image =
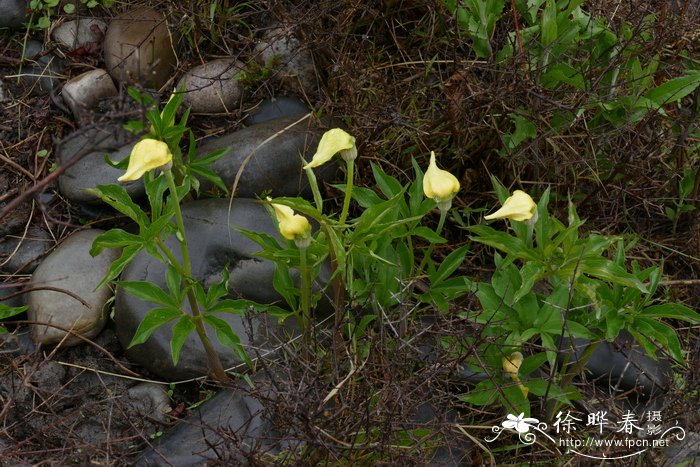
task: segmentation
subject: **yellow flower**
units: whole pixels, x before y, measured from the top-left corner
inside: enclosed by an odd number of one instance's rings
[[[529,221],[536,215],[537,209],[537,205],[528,194],[520,190],[516,190],[513,195],[506,199],[502,206],[499,210],[492,214],[484,217],[485,220],[498,219],[509,219],[517,221]]]
[[[526,398],[530,390],[521,383],[519,376],[519,369],[523,362],[524,358],[521,352],[512,352],[510,356],[506,356],[502,358],[502,365],[503,369],[509,376],[511,380],[517,383],[521,391]]]
[[[456,177],[449,172],[438,168],[436,162],[435,153],[431,151],[430,161],[429,166],[423,178],[423,190],[426,197],[434,199],[438,203],[443,203],[451,200],[460,188],[460,184]]]
[[[282,236],[289,240],[297,240],[309,238],[311,226],[307,218],[301,215],[295,214],[294,213],[293,209],[285,205],[271,203],[272,206],[279,224],[279,230]],[[267,201],[273,201],[268,196]]]
[[[138,142],[132,149],[127,170],[125,174],[117,179],[121,182],[139,180],[147,171],[165,166],[171,163],[173,157],[166,143],[155,139],[146,138]]]
[[[339,151],[344,160],[354,160],[357,156],[357,149],[355,145],[355,138],[340,128],[334,128],[324,133],[320,141],[316,152],[311,161],[303,167],[304,169],[317,167],[322,165],[329,161]]]

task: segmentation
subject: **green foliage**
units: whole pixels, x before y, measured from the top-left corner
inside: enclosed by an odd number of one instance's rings
[[[9,318],[13,317],[22,313],[28,308],[27,306],[13,307],[0,303],[0,321]],[[0,334],[7,332],[4,326],[0,323]]]
[[[482,308],[475,321],[483,326],[482,340],[500,342],[498,349],[489,343],[478,344],[477,355],[498,373],[504,356],[530,342],[536,342],[544,350],[530,357],[541,363],[547,362],[550,368],[556,368],[563,339],[585,338],[594,342],[614,340],[624,328],[631,334],[650,356],[655,357],[657,348],[664,348],[677,361],[683,361],[680,342],[674,328],[661,320],[668,319],[679,320],[694,324],[700,323],[700,314],[680,304],[672,303],[656,303],[655,298],[661,274],[660,267],[641,268],[634,261],[628,271],[624,242],[621,238],[580,232],[584,222],[579,218],[573,203],[569,202],[567,225],[548,214],[549,189],[539,199],[537,220],[533,223],[511,222],[512,234],[484,225],[468,226],[472,241],[488,245],[505,254],[494,254],[495,271],[490,281],[478,283],[476,295]],[[463,400],[478,405],[487,405],[500,398],[502,404],[512,410],[529,413],[528,403],[516,385],[513,390],[493,391],[498,379],[481,382],[475,390],[463,396]],[[578,395],[565,377],[559,376],[548,395],[561,403],[568,403]],[[523,383],[536,396],[542,382],[528,380]],[[507,194],[504,187],[492,178],[496,192],[502,201]],[[527,375],[528,366],[524,364],[520,374]],[[565,381],[565,387],[557,387],[557,381]]]
[[[60,0],[30,0],[28,7],[32,15],[29,24],[29,28],[44,29],[48,29],[51,25],[51,19],[55,13],[60,3]],[[105,8],[109,8],[114,5],[114,0],[80,0],[81,4],[85,5],[89,8],[94,8],[101,5]],[[62,7],[62,11],[67,14],[71,14],[76,11],[76,2],[65,2]]]

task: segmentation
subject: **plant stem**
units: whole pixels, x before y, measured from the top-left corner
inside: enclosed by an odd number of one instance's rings
[[[350,202],[352,195],[353,184],[354,174],[354,160],[346,160],[347,176],[347,180],[344,201],[339,221],[339,225],[342,227],[345,223],[348,214]]]
[[[310,308],[310,300],[311,288],[309,270],[307,262],[307,248],[299,248],[300,260],[301,286],[301,316],[300,318],[303,336],[303,357],[307,358],[310,347],[310,333],[311,329]]]
[[[436,234],[440,235],[444,226],[448,210],[446,209],[440,209],[440,217],[438,225],[436,230]],[[430,259],[435,245],[431,243],[428,249],[423,258],[419,267],[419,272],[423,270],[426,265],[428,260]]]
[[[561,377],[559,382],[559,386],[564,392],[571,383],[574,377],[582,373],[588,361],[591,357],[601,341],[591,341],[586,347],[578,359]],[[556,411],[560,403],[554,398],[547,401],[545,413],[548,421],[554,417]],[[563,369],[567,362],[564,362],[561,368]],[[571,352],[575,353],[574,348]]]
[[[182,268],[175,267],[184,272],[186,283],[187,281],[187,296],[194,322],[195,328],[207,356],[211,375],[216,379],[222,382],[229,382],[230,380],[224,369],[218,354],[212,344],[207,335],[194,291],[190,285],[192,280],[191,265],[184,223],[175,183],[171,169],[164,170],[171,196],[175,197],[174,207],[177,226],[178,231],[176,236],[180,244],[183,261]],[[168,255],[169,259],[174,260],[171,253]]]

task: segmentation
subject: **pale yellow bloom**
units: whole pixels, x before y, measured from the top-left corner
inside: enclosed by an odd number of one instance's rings
[[[530,390],[521,383],[519,376],[519,369],[523,362],[524,358],[521,352],[512,352],[510,356],[506,356],[502,358],[502,365],[503,369],[509,376],[511,380],[517,383],[521,391],[526,398]]]
[[[423,190],[426,197],[434,199],[438,203],[443,203],[451,200],[460,188],[460,184],[457,178],[449,172],[441,169],[437,167],[435,153],[431,151],[430,161],[429,166],[423,178]]]
[[[335,154],[340,152],[344,160],[354,160],[357,155],[357,149],[355,145],[355,138],[340,128],[335,128],[325,132],[322,136],[316,152],[311,161],[303,167],[304,169],[317,167],[322,165],[329,161]]]
[[[311,225],[306,217],[294,213],[293,209],[285,205],[271,203],[278,221],[279,231],[284,238],[291,240],[305,239],[309,237],[311,229]],[[268,196],[267,201],[273,201]]]
[[[517,221],[529,221],[536,215],[537,205],[528,194],[520,190],[516,190],[513,195],[506,199],[501,208],[493,214],[485,216],[484,219],[488,220],[495,219],[509,219]]]
[[[150,170],[163,167],[171,163],[173,157],[166,143],[155,139],[147,138],[136,143],[131,152],[128,167],[126,173],[117,179],[122,182],[137,180]]]

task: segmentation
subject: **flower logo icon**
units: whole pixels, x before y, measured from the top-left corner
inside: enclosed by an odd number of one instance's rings
[[[528,433],[531,425],[539,423],[539,420],[535,418],[524,417],[524,413],[520,413],[517,417],[515,415],[509,414],[507,415],[507,419],[500,424],[505,428],[517,430],[516,431],[521,434]]]

